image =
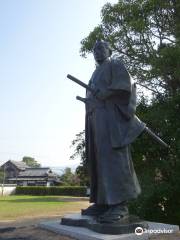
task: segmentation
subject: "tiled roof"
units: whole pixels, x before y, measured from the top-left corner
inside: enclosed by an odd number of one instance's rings
[[[22,161],[18,161],[10,160],[11,163],[15,165],[18,169],[25,169],[30,167],[27,165]]]
[[[19,173],[18,177],[57,177],[57,175],[56,174],[51,172],[50,168],[30,168],[26,169],[26,170]]]
[[[15,182],[20,181],[47,181],[47,179],[43,177],[20,177],[22,178],[16,177],[18,178],[8,178],[8,181],[14,181],[12,182],[17,181]]]
[[[24,163],[25,162],[20,161],[18,161],[10,160],[6,162],[0,167],[4,168],[3,167],[8,165],[9,164],[13,164],[13,165],[17,167],[15,168],[18,168],[20,170],[25,170],[25,169],[30,167],[28,166]]]

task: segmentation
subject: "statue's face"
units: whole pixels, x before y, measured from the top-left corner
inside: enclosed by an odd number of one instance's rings
[[[103,60],[105,60],[110,56],[110,52],[108,48],[105,44],[101,43],[96,43],[93,50],[93,54],[96,62],[101,63],[105,61]]]

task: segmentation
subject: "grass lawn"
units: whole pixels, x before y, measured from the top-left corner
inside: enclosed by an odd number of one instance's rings
[[[33,196],[21,195],[15,196],[17,195],[11,195],[13,196],[8,196],[0,197],[0,221],[7,220],[15,220],[23,218],[44,217],[59,216],[65,213],[73,212],[75,211],[79,211],[80,209],[88,206],[88,202],[86,201],[81,201],[85,199],[81,199],[72,197],[54,196]]]

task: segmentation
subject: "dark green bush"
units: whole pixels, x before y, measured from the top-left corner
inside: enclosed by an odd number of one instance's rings
[[[17,186],[16,189],[16,194],[29,195],[58,195],[79,196],[86,196],[86,187],[76,186],[62,186],[58,187],[54,186],[53,187],[37,186]]]

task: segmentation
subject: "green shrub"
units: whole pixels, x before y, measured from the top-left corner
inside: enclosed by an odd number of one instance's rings
[[[53,186],[54,187],[36,186],[17,186],[16,189],[16,194],[29,195],[61,195],[76,196],[86,196],[86,187],[76,186],[63,186],[59,187]]]

